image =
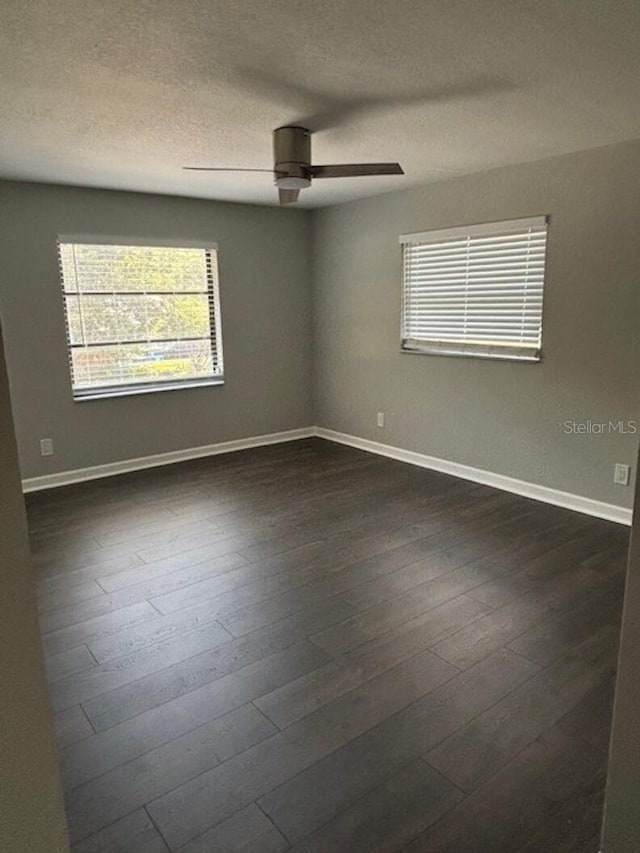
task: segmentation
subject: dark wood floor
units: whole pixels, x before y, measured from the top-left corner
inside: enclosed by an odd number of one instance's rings
[[[288,850],[309,853],[597,853],[627,538],[626,528],[318,440],[307,440],[138,473],[29,496],[28,509],[39,582],[42,629],[58,735],[72,842],[77,853],[277,853]]]

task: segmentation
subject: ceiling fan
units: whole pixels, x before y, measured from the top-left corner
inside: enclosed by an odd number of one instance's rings
[[[285,126],[276,129],[273,133],[274,163],[273,169],[264,169],[187,166],[182,168],[192,171],[221,171],[272,172],[279,195],[279,201],[281,205],[297,203],[300,189],[308,188],[314,178],[325,178],[405,174],[399,163],[384,163],[311,165],[311,130],[297,126]]]

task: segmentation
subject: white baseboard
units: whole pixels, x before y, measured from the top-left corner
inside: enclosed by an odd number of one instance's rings
[[[479,483],[554,505],[626,525],[631,525],[632,509],[614,505],[473,467],[328,429],[315,427],[297,429],[228,441],[204,446],[125,460],[117,462],[30,478],[23,479],[23,492],[28,493],[160,466],[263,446],[293,441],[315,436],[393,459]]]
[[[466,465],[384,444],[374,441],[323,428],[315,428],[315,436],[404,462],[455,476],[523,496],[592,516],[631,526],[632,518],[632,510],[627,508],[592,499]]]
[[[26,493],[63,486],[169,464],[263,446],[288,442],[314,436],[316,431],[312,426],[275,433],[251,437],[131,459],[36,477],[23,479],[23,491]]]

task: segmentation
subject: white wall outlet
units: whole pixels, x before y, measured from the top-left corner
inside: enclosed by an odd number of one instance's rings
[[[377,426],[382,429],[385,425],[385,413],[383,412],[378,412],[377,415]]]
[[[614,483],[620,485],[627,486],[629,485],[630,471],[630,466],[620,463],[616,463],[614,467]]]
[[[55,455],[54,454],[53,440],[50,438],[40,439],[40,455],[43,457]]]

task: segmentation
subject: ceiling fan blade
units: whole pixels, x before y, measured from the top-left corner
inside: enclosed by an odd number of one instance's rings
[[[280,205],[284,205],[293,204],[297,202],[300,190],[298,189],[285,189],[279,188],[279,201]]]
[[[359,176],[392,175],[404,174],[402,167],[397,163],[370,163],[368,164],[343,164],[311,166],[309,171],[313,178],[352,177]]]
[[[192,171],[207,171],[230,172],[266,172],[273,173],[273,169],[247,168],[237,167],[239,168],[231,167],[215,167],[193,166],[183,166],[182,169]]]

